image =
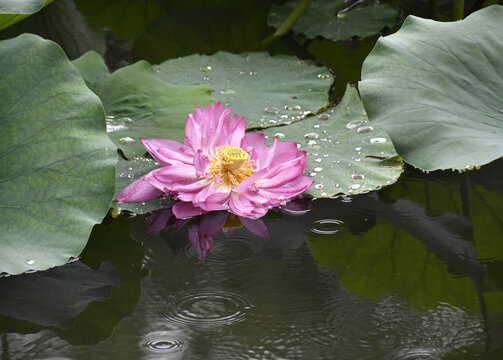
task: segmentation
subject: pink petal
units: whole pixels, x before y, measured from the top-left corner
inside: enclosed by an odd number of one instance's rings
[[[140,140],[142,144],[145,148],[152,156],[156,161],[163,165],[168,165],[174,162],[180,162],[188,164],[191,164],[193,156],[182,152],[182,148],[187,147],[175,141],[167,139],[149,139],[141,138]]]
[[[267,172],[260,180],[256,182],[257,187],[261,188],[274,187],[278,187],[289,183],[295,180],[300,177],[304,173],[306,166],[306,156],[305,151],[300,157],[281,164],[277,166],[269,168]]]
[[[245,117],[238,117],[237,115],[233,115],[228,122],[229,126],[229,132],[227,138],[227,143],[221,145],[227,145],[235,147],[239,147],[240,146],[245,135],[245,131],[246,127],[245,122]]]
[[[266,162],[260,166],[264,167],[273,167],[292,160],[298,157],[298,151],[296,143],[290,142],[278,142],[274,137],[273,141],[273,145],[268,149]]]
[[[232,193],[229,202],[229,206],[232,212],[239,216],[251,218],[257,218],[261,217],[267,213],[268,209],[267,207],[257,207],[252,204],[247,196],[243,193]]]
[[[270,236],[268,232],[267,228],[264,222],[260,219],[251,219],[244,217],[239,217],[239,218],[242,223],[249,231],[258,236],[265,238],[269,238]]]
[[[179,200],[192,202],[197,194],[205,188],[211,184],[211,180],[204,178],[200,180],[181,182],[183,183],[174,183],[171,187],[172,191],[177,194],[175,195]]]
[[[196,180],[200,178],[196,176],[196,171],[193,165],[179,163],[163,167],[159,169],[155,170],[154,174],[153,174],[156,180],[164,185],[164,191],[169,192],[173,191],[172,187],[174,183],[186,182]]]
[[[152,175],[155,170],[135,181],[121,191],[117,198],[117,202],[137,202],[148,201],[154,199],[163,194],[162,188],[159,188],[159,184]]]
[[[262,178],[262,177],[267,171],[267,169],[262,169],[249,177],[243,181],[237,186],[233,189],[233,192],[242,192],[249,188],[253,183]]]
[[[225,124],[225,121],[228,121],[228,116],[232,110],[230,109],[223,109],[222,103],[218,102],[202,110],[198,107],[196,107],[193,114],[189,114],[187,120],[185,129],[187,141],[192,147],[196,151],[200,149],[206,154],[212,154],[214,146],[222,135],[222,130]]]
[[[178,219],[191,217],[200,215],[206,213],[204,210],[196,206],[195,206],[190,202],[185,202],[181,201],[174,204],[172,208],[173,213]]]
[[[283,186],[274,188],[261,188],[259,193],[270,199],[281,199],[279,200],[288,199],[298,196],[308,189],[312,184],[314,180],[309,177],[303,176],[291,182],[287,186]]]
[[[209,157],[203,153],[201,149],[199,149],[193,159],[193,165],[196,171],[196,176],[200,177],[205,176],[207,166],[210,164]]]
[[[254,155],[251,156],[250,159],[255,161],[258,169],[263,168],[262,164],[265,164],[266,159],[268,154],[265,136],[263,133],[247,133],[242,141],[241,146],[244,150],[248,152],[253,150]]]
[[[193,203],[207,211],[220,210],[225,210],[229,209],[227,204],[229,197],[229,192],[221,192],[216,189],[213,185],[209,185],[199,192],[193,199]]]

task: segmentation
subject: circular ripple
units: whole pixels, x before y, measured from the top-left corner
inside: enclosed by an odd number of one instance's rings
[[[337,233],[344,226],[344,222],[340,220],[334,219],[322,219],[314,222],[311,227],[311,231],[314,233],[324,235],[328,235]]]
[[[266,242],[264,239],[251,235],[241,234],[235,235],[219,236],[214,239],[212,248],[210,252],[207,256],[205,262],[209,264],[215,264],[224,265],[227,267],[231,265],[246,264],[254,262],[266,253]],[[198,257],[196,251],[189,242],[187,243],[184,250],[185,255],[190,258]]]
[[[156,333],[151,333],[146,336],[144,341],[140,343],[140,347],[144,348],[150,352],[157,353],[167,353],[179,351],[184,345],[182,341],[178,339],[172,338],[167,333],[154,332]]]
[[[161,315],[165,320],[188,324],[213,325],[228,324],[238,322],[243,320],[247,317],[248,311],[252,308],[252,304],[245,297],[232,293],[227,292],[209,291],[211,292],[192,294],[183,294],[179,296],[168,299],[168,303]]]
[[[394,352],[387,357],[386,356],[386,360],[441,360],[441,355],[440,357],[438,349],[420,348],[410,348],[408,349],[400,349]]]

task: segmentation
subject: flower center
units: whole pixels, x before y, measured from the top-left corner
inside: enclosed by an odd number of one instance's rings
[[[222,146],[217,149],[217,153],[214,157],[210,159],[210,163],[206,170],[216,183],[222,184],[227,187],[234,188],[247,178],[255,173],[256,171],[252,169],[253,161],[247,161],[249,156],[244,150],[238,147]]]

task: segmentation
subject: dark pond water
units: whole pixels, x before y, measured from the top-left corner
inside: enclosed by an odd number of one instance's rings
[[[397,183],[378,192],[356,197],[313,201],[311,210],[303,214],[281,211],[270,213],[264,220],[270,234],[268,239],[256,236],[243,227],[219,233],[205,262],[200,261],[187,236],[187,227],[150,234],[144,217],[108,219],[96,227],[81,260],[49,271],[1,279],[0,322],[4,359],[479,359],[500,359],[503,348],[503,272],[503,214],[502,161],[469,174],[426,174],[410,171]]]
[[[398,182],[372,194],[313,201],[303,204],[303,210],[273,210],[264,219],[270,238],[259,237],[237,222],[227,221],[225,232],[219,231],[203,263],[188,238],[190,224],[176,231],[172,229],[153,232],[147,216],[107,217],[102,225],[97,225],[81,258],[65,266],[41,272],[0,279],[0,313],[1,359],[313,359],[503,359],[503,160],[499,160],[480,169],[464,174],[441,172],[426,174],[408,168]],[[186,46],[168,46],[157,16],[170,17],[148,12],[150,1],[120,2],[135,4],[138,16],[100,12],[97,1],[77,1],[80,10],[87,15],[90,28],[72,0],[57,2],[9,32],[32,31],[58,41],[72,59],[93,48],[106,56],[109,66],[119,67],[141,57],[153,62],[198,51],[188,39],[178,40]],[[351,60],[337,75],[344,89],[345,81],[357,81],[361,64],[374,41],[364,40],[343,49]],[[316,40],[310,48],[283,43],[278,51],[311,55],[322,61],[324,52],[347,45]],[[208,52],[218,49],[242,51],[244,44],[227,39],[226,43],[209,43]],[[147,38],[169,47],[153,52]],[[264,24],[257,24],[257,37],[262,38],[268,31]],[[119,30],[115,32],[97,30],[105,25]],[[265,6],[257,5],[252,15],[264,10]]]

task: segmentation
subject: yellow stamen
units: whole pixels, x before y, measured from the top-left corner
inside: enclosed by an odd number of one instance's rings
[[[217,153],[214,157],[210,159],[210,164],[206,169],[208,173],[218,184],[219,180],[223,186],[232,188],[233,189],[243,181],[256,172],[252,167],[254,161],[247,161],[249,156],[244,150],[238,147],[223,146],[217,149]]]

